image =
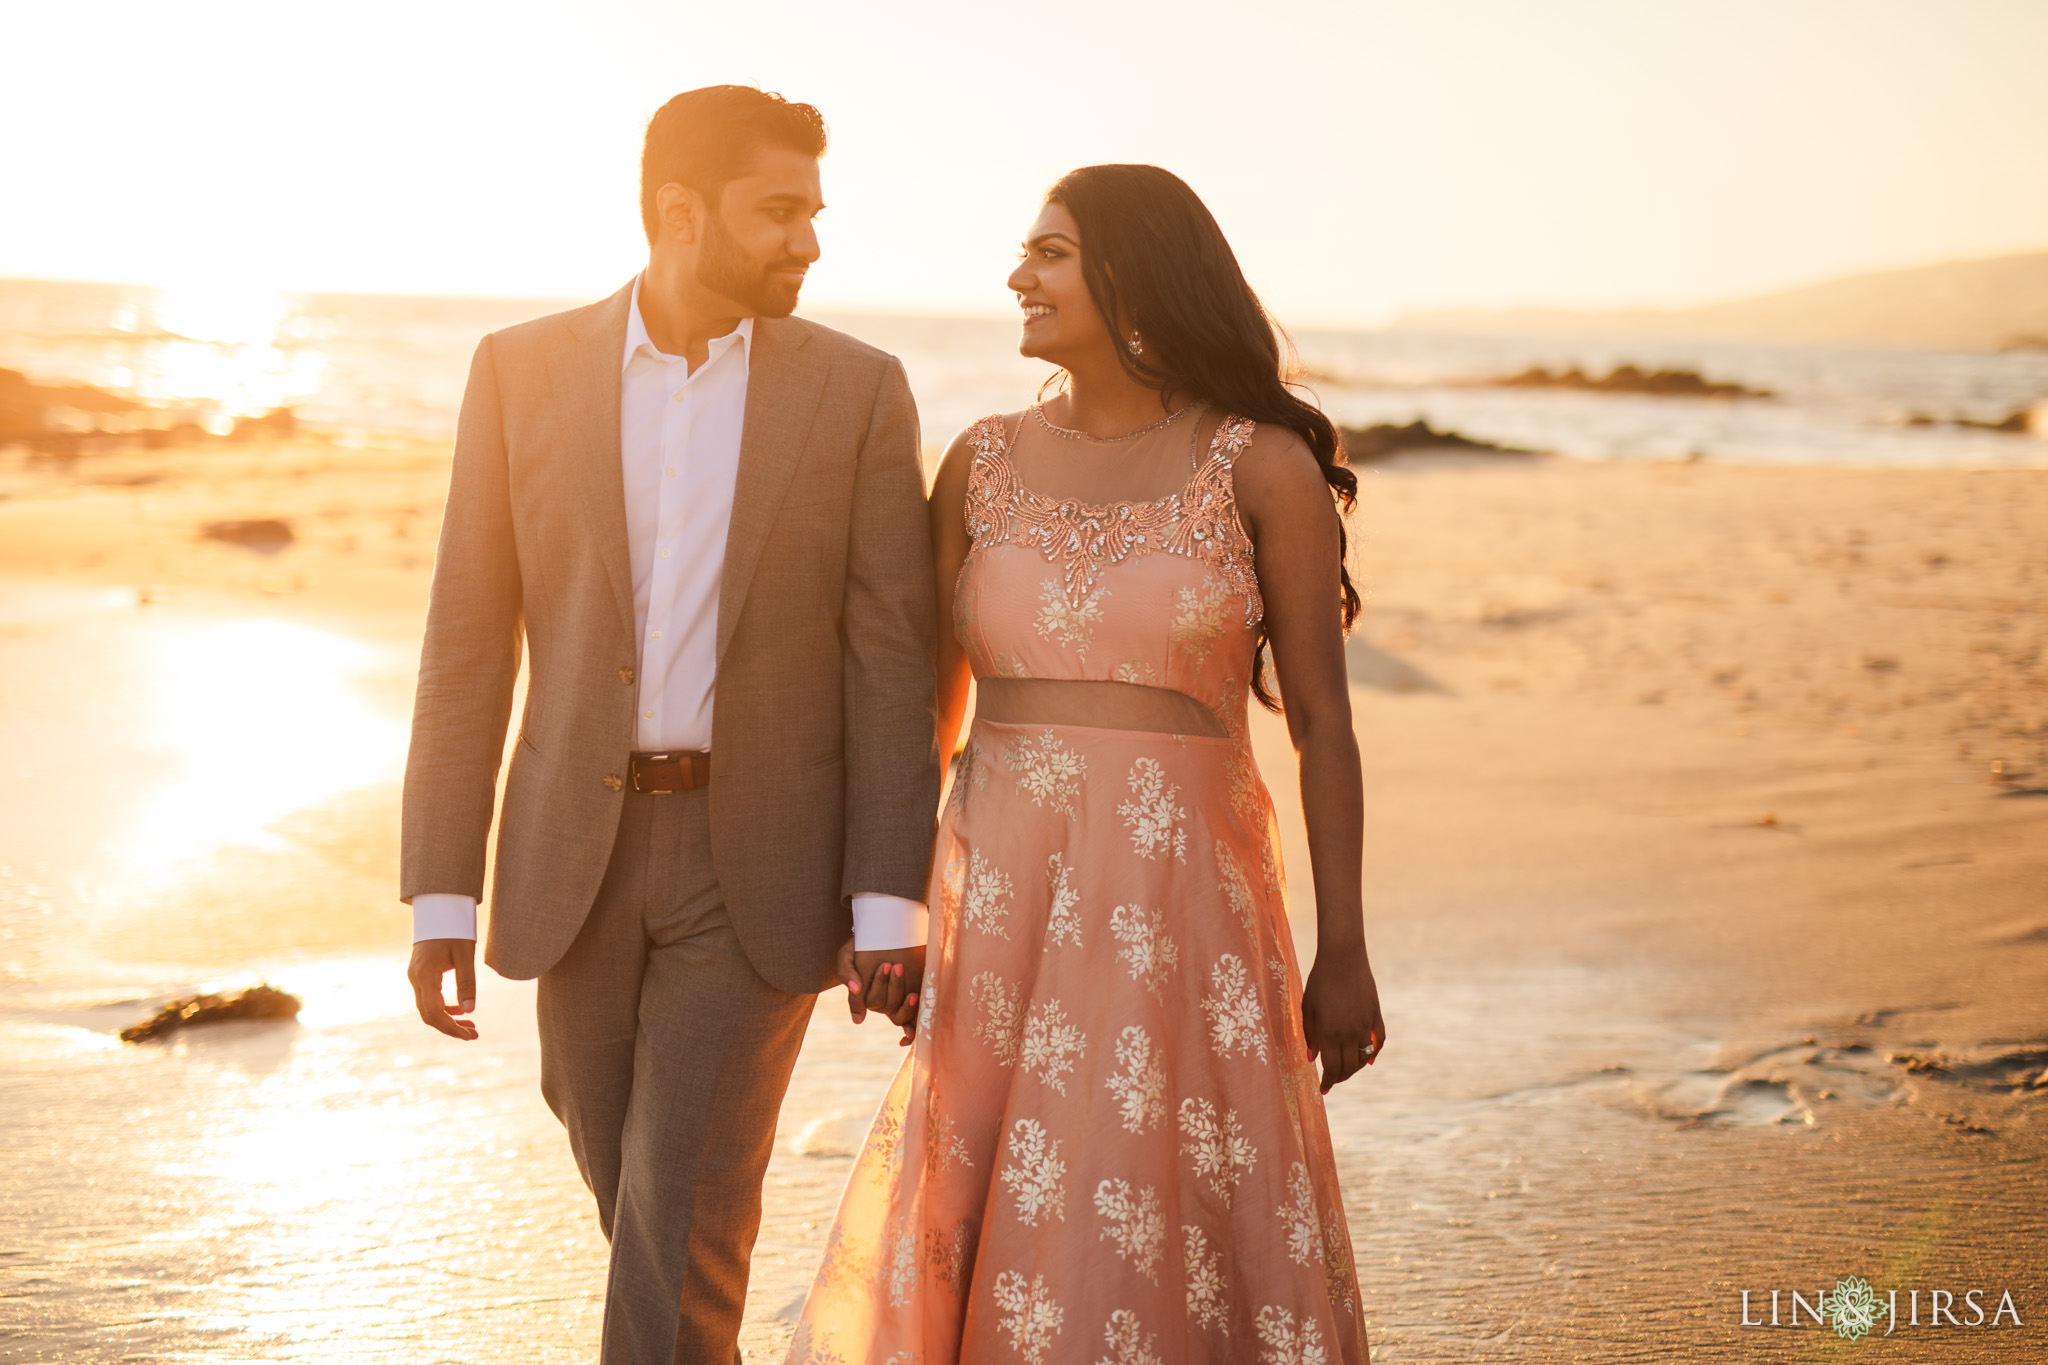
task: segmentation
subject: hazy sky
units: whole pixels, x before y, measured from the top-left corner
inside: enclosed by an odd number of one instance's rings
[[[2048,246],[2048,4],[2040,0],[1416,0],[1325,3],[1093,0],[995,6],[959,0],[779,0],[771,5],[640,0],[49,0],[9,7],[0,275],[416,292],[596,296],[627,278],[645,252],[636,210],[637,147],[646,116],[674,91],[719,80],[753,82],[820,105],[832,128],[822,260],[806,293],[810,304],[990,312],[1010,306],[1002,281],[1042,188],[1065,168],[1097,160],[1149,160],[1176,170],[1210,202],[1267,302],[1288,322],[1370,322],[1406,308],[1439,305],[1684,303],[1793,284],[1845,271]]]

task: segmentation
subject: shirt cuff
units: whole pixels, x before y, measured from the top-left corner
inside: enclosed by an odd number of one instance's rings
[[[924,903],[897,896],[878,893],[858,893],[851,898],[856,951],[887,951],[924,945],[927,941],[927,909]]]
[[[415,943],[431,939],[476,939],[477,901],[472,896],[450,893],[422,893],[414,896],[412,903]]]

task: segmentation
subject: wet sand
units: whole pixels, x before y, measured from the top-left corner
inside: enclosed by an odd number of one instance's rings
[[[1861,1348],[1906,1361],[2048,1357],[2048,1139],[2048,771],[2048,474],[1436,462],[1369,471],[1356,533],[1370,602],[1351,655],[1368,790],[1366,905],[1393,1038],[1384,1061],[1331,1098],[1369,1323],[1380,1361],[1814,1360],[1853,1354],[1831,1331],[1741,1327],[1740,1290],[1816,1293],[1853,1274],[1887,1287],[2011,1290],[2026,1326],[1909,1328]],[[0,462],[0,1160],[0,1360],[589,1360],[596,1340],[604,1253],[564,1141],[538,1096],[529,986],[485,980],[481,1044],[462,1049],[413,1020],[401,973],[407,917],[391,900],[397,772],[446,456],[433,446],[348,452],[300,445],[89,458],[67,469]],[[778,1360],[854,1144],[899,1055],[885,1028],[849,1029],[837,996],[823,999],[779,1132],[745,1338],[749,1360]],[[134,1047],[112,1037],[169,995],[270,979],[307,999],[297,1025],[224,1025]],[[197,537],[205,521],[285,516],[298,539],[271,555]],[[1261,758],[1284,809],[1293,805],[1284,731],[1261,722]],[[1298,933],[1313,935],[1298,812],[1287,816]]]

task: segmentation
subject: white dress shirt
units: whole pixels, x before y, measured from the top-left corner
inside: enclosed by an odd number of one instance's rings
[[[642,752],[711,750],[718,602],[742,439],[754,319],[744,318],[733,331],[710,341],[707,359],[693,371],[685,358],[660,352],[648,335],[639,305],[640,282],[636,279],[627,321],[621,385],[621,449],[638,652],[635,747]],[[851,903],[858,948],[888,950],[926,942],[925,905],[896,896],[862,892]],[[423,892],[413,898],[415,938],[476,938],[476,901],[467,895]]]

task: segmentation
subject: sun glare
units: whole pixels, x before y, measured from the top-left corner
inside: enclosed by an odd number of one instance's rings
[[[156,659],[157,732],[172,761],[169,779],[147,809],[133,838],[120,842],[143,871],[166,870],[228,844],[275,845],[269,827],[284,816],[344,792],[394,778],[402,763],[406,733],[401,722],[368,706],[353,684],[377,662],[373,648],[338,636],[279,621],[240,621],[213,626],[162,641]]]
[[[202,422],[223,433],[237,416],[261,414],[318,390],[323,373],[322,353],[316,348],[296,346],[288,324],[286,299],[270,289],[214,280],[163,289],[146,309],[116,320],[118,328],[135,332],[140,344],[130,383],[141,398],[171,406],[186,404],[203,407]]]

